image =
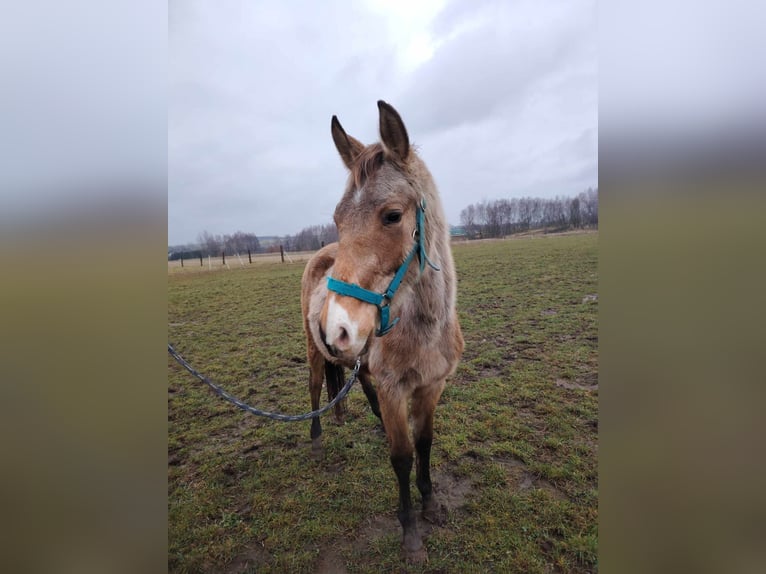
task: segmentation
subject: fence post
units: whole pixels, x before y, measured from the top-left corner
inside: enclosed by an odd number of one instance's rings
[[[250,249],[248,249],[248,255],[249,263],[252,264],[251,253]]]
[[[222,251],[222,265],[226,266],[225,255],[225,251]]]
[[[280,245],[280,250],[281,262],[284,263],[284,252],[283,245]]]
[[[203,266],[203,257],[201,251],[199,252],[200,266]]]
[[[184,267],[184,263],[183,256],[181,256],[180,258],[181,264],[182,269]]]

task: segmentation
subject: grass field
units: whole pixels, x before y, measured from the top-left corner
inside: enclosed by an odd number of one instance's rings
[[[457,244],[453,249],[459,277],[458,308],[466,343],[463,359],[437,407],[432,462],[435,491],[450,512],[446,526],[424,529],[430,562],[410,572],[597,572],[598,424],[597,232],[577,235]],[[338,427],[329,416],[323,419],[325,459],[310,459],[309,423],[280,423],[254,417],[221,400],[169,358],[168,430],[169,570],[173,572],[400,572],[404,567],[399,558],[400,528],[396,519],[397,489],[383,434],[358,385],[350,393],[346,424]],[[268,264],[202,273],[169,273],[169,339],[191,364],[238,397],[260,408],[298,414],[310,409],[299,296],[303,264]]]

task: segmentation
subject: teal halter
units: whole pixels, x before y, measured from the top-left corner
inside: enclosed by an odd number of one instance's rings
[[[328,276],[327,281],[328,289],[341,295],[353,297],[376,306],[380,314],[380,327],[376,332],[376,336],[380,337],[388,333],[399,322],[399,317],[395,318],[389,325],[389,306],[406,273],[413,257],[418,254],[420,271],[422,273],[426,263],[436,271],[441,271],[428,257],[425,250],[425,212],[426,204],[425,199],[421,199],[416,211],[416,229],[414,235],[415,243],[395,274],[385,293],[381,294],[365,289],[356,284],[344,282]]]

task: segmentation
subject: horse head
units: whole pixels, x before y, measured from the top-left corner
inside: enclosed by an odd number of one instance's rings
[[[435,186],[428,170],[411,145],[405,125],[395,109],[383,101],[378,101],[381,142],[366,146],[346,133],[337,118],[333,116],[331,126],[332,137],[342,160],[350,172],[345,191],[333,214],[339,235],[338,252],[328,284],[329,292],[322,310],[320,320],[326,343],[337,356],[349,359],[365,353],[375,337],[384,335],[395,326],[402,304],[393,296],[409,275],[422,272],[428,243],[424,222],[427,200],[436,197]],[[421,267],[408,265],[414,258],[419,260]]]

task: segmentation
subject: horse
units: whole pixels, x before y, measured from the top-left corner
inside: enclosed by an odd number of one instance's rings
[[[434,179],[411,143],[404,122],[392,105],[378,100],[380,141],[369,146],[346,134],[336,115],[331,120],[331,136],[341,159],[349,173],[344,192],[333,214],[340,239],[317,252],[308,262],[303,275],[301,297],[310,373],[309,380],[312,408],[318,407],[323,375],[327,378],[328,395],[335,396],[343,380],[343,369],[361,361],[359,377],[372,409],[382,420],[389,446],[390,462],[397,479],[399,503],[397,515],[402,528],[402,555],[408,562],[422,562],[427,558],[410,494],[410,477],[415,453],[416,484],[422,498],[422,517],[431,523],[444,524],[445,508],[436,501],[429,470],[435,407],[445,387],[447,377],[454,373],[463,351],[464,342],[456,311],[456,275],[450,245],[449,230]],[[312,451],[321,450],[321,425],[316,417],[311,426]],[[408,403],[411,411],[413,442],[410,438]],[[342,418],[343,406],[337,405],[335,415]]]

